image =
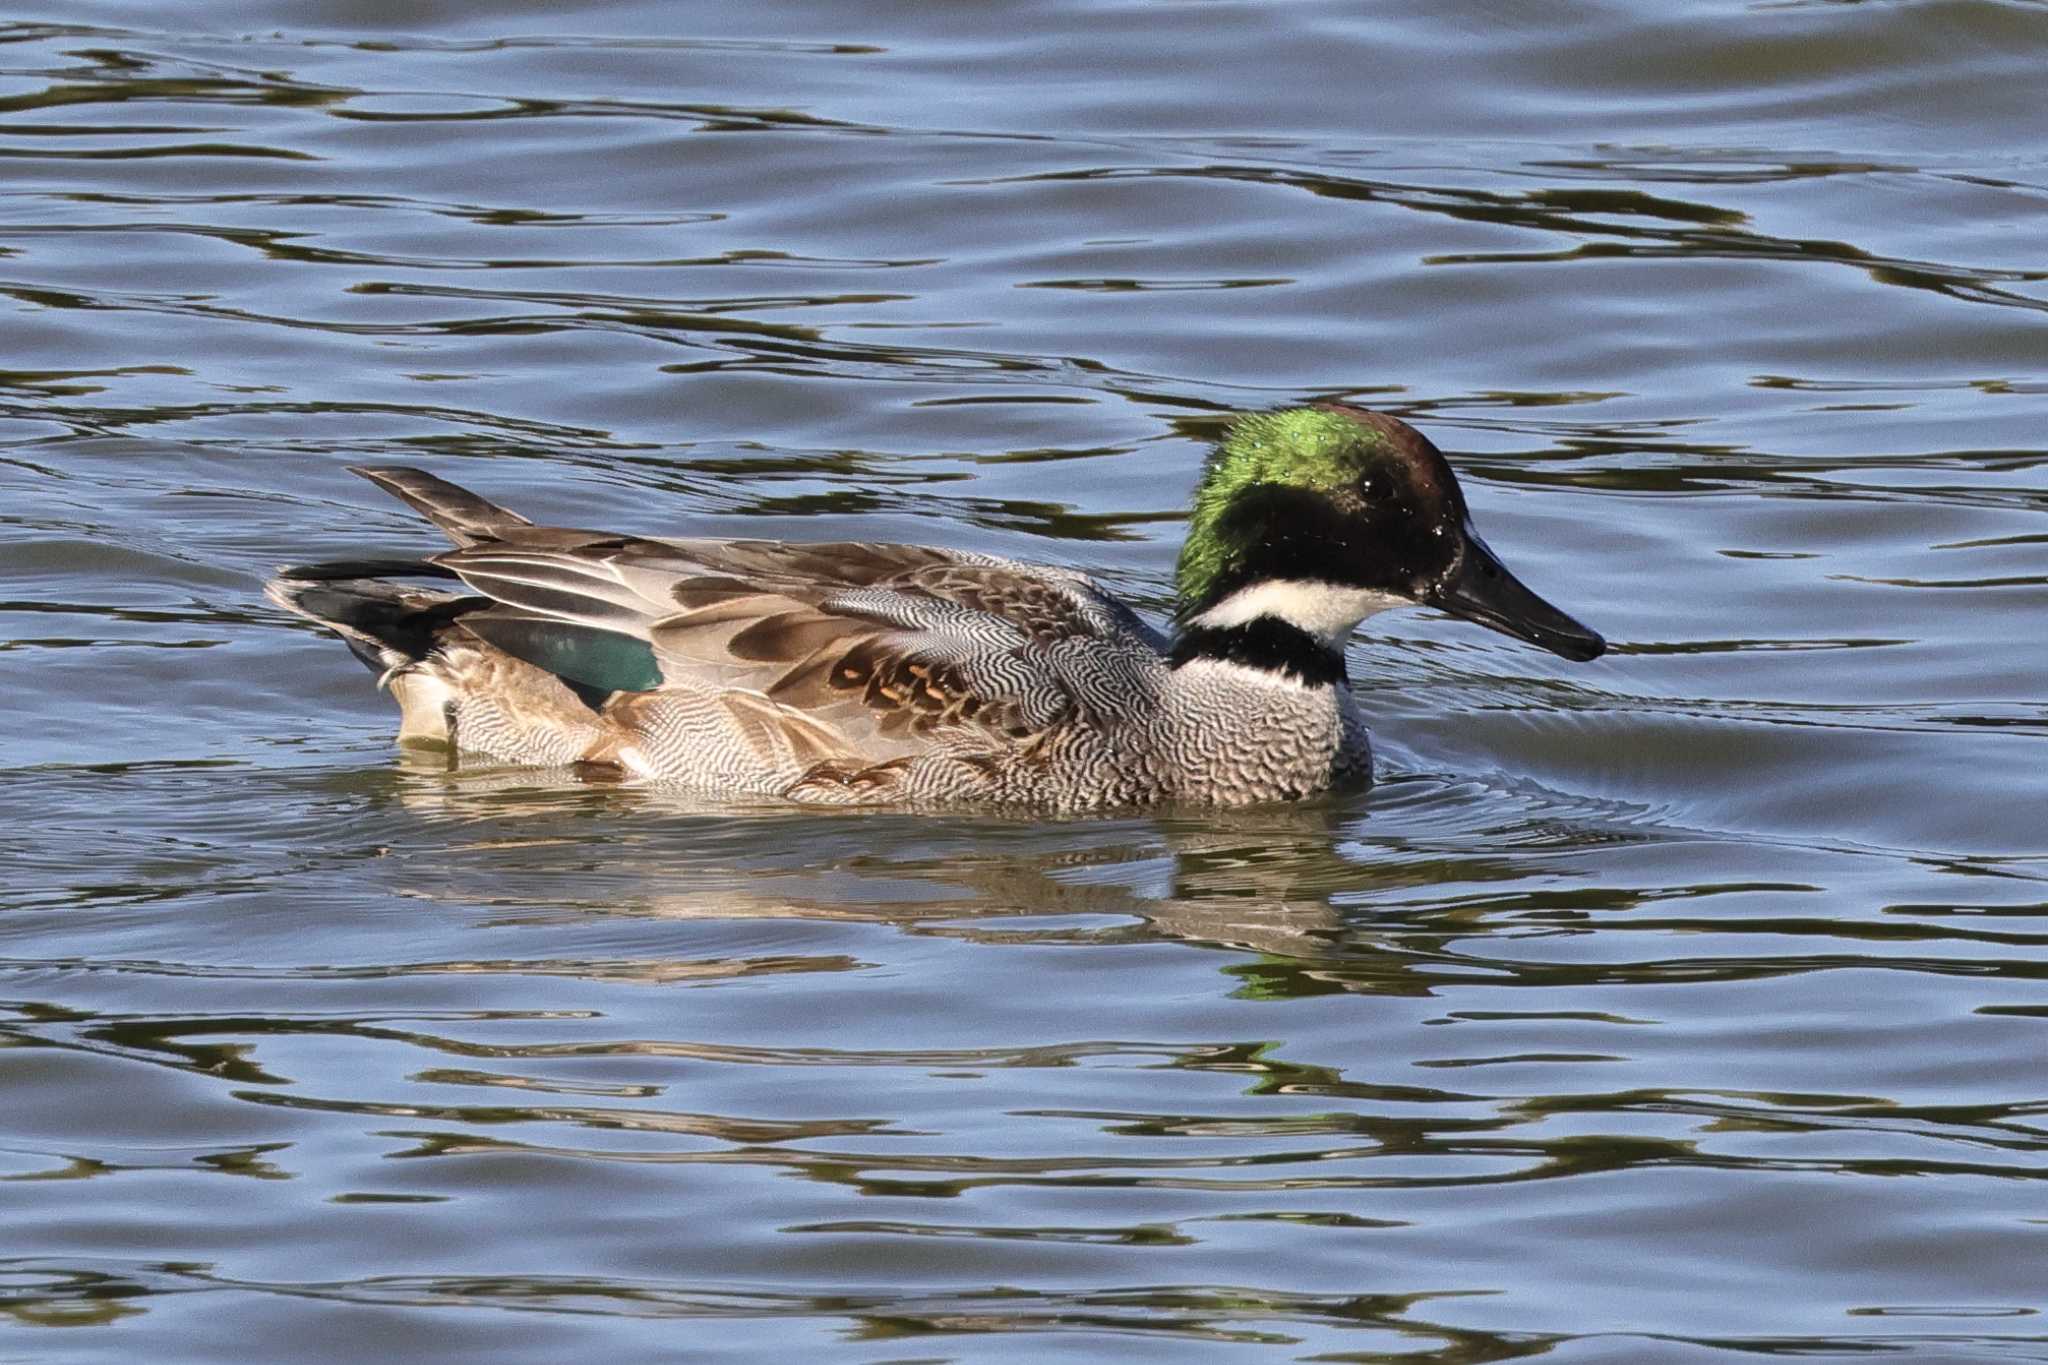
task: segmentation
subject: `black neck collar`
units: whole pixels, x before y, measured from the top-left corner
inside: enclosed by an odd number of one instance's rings
[[[1197,659],[1218,660],[1288,676],[1306,685],[1344,686],[1348,681],[1343,653],[1297,627],[1275,616],[1260,616],[1242,624],[1214,627],[1191,624],[1176,638],[1169,655],[1170,666],[1177,668]]]

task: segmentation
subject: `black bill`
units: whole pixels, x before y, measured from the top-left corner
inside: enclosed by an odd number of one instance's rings
[[[1424,598],[1424,603],[1522,639],[1574,661],[1589,661],[1605,652],[1605,639],[1532,592],[1508,571],[1482,540],[1468,532],[1464,549],[1456,565]]]

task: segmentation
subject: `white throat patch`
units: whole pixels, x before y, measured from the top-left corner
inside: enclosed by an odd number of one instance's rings
[[[1265,615],[1288,622],[1334,648],[1341,649],[1354,629],[1365,618],[1380,611],[1409,604],[1406,599],[1385,592],[1314,580],[1281,579],[1264,581],[1238,590],[1192,620],[1191,625],[1219,628],[1243,625]]]

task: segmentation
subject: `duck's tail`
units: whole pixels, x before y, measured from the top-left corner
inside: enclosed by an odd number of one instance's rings
[[[454,577],[452,572],[423,561],[334,561],[282,568],[265,586],[265,595],[280,607],[334,631],[392,694],[401,708],[400,741],[450,742],[449,714],[450,688],[434,669],[423,667],[451,624],[462,615],[488,604],[488,599],[472,595],[404,586],[386,580],[392,577]]]
[[[506,529],[532,526],[531,521],[444,479],[413,467],[395,466],[349,466],[347,471],[365,477],[430,520],[461,547],[502,539]]]

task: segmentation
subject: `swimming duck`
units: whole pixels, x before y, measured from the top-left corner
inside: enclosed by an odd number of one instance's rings
[[[353,468],[433,522],[458,548],[419,560],[343,561],[284,568],[266,589],[272,601],[339,634],[400,704],[400,741],[435,743],[513,763],[576,766],[585,776],[666,781],[714,794],[840,805],[971,803],[1077,810],[1172,802],[1242,805],[1300,798],[1372,778],[1369,738],[1347,683],[1344,644],[1365,616],[1411,602],[1436,607],[1581,661],[1603,653],[1603,639],[1520,584],[1476,535],[1450,464],[1406,422],[1356,407],[1325,404],[1240,417],[1207,460],[1178,564],[1174,633],[1165,636],[1082,573],[966,552],[899,544],[672,539],[544,527],[424,471],[391,465]],[[453,592],[393,580],[460,580]]]

